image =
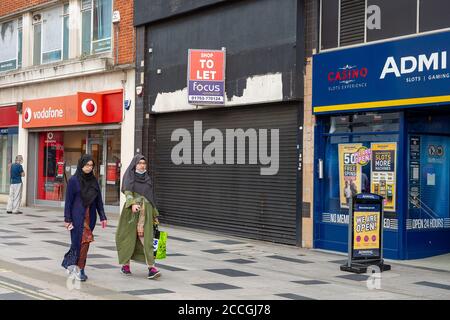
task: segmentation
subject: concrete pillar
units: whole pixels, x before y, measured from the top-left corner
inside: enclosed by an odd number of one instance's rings
[[[29,11],[22,16],[22,32],[23,36],[22,37],[22,69],[33,65],[33,38],[34,40],[33,34],[32,15]]]
[[[135,153],[135,141],[134,137],[135,129],[135,114],[136,106],[134,97],[135,83],[135,70],[128,70],[125,74],[123,85],[124,93],[124,100],[131,99],[131,105],[129,110],[124,110],[124,116],[121,128],[121,161],[122,165],[121,170],[121,184],[123,180],[123,176]],[[120,192],[120,208],[122,208],[125,202],[125,196]]]
[[[73,59],[79,57],[81,54],[81,32],[82,28],[81,1],[79,0],[70,0],[69,5],[69,59]]]
[[[18,132],[19,130],[18,139],[18,154],[22,155],[24,159],[23,163],[22,165],[25,172],[25,176],[22,180],[23,182],[23,186],[21,206],[26,206],[27,190],[28,177],[29,175],[28,168],[27,163],[28,165],[28,131],[27,129],[23,129],[22,124],[22,116],[20,115],[19,119],[19,123]],[[31,180],[30,183],[32,183]]]

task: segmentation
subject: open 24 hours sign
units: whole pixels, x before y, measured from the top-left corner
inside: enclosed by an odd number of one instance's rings
[[[188,56],[188,103],[196,105],[225,105],[225,50],[217,50],[189,49]]]

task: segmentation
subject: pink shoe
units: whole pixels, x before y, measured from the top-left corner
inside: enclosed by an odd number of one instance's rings
[[[149,269],[148,279],[155,279],[161,276],[161,274],[158,269],[157,269],[154,267],[150,268]]]
[[[132,274],[130,268],[130,266],[128,265],[124,265],[123,267],[122,265],[121,272],[122,274],[126,275],[130,275]]]

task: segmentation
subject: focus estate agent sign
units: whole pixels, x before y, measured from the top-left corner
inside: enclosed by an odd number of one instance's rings
[[[225,99],[225,51],[219,50],[204,50],[190,49],[188,55],[188,103],[198,105],[224,105]]]

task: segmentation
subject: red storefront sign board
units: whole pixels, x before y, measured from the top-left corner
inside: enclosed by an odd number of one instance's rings
[[[23,128],[30,128],[53,127],[82,125],[108,123],[117,123],[123,121],[123,96],[122,91],[114,91],[106,93],[86,93],[80,92],[75,95],[23,101],[22,124]]]
[[[17,127],[19,123],[19,116],[16,111],[16,105],[12,106],[0,107],[0,128]]]

